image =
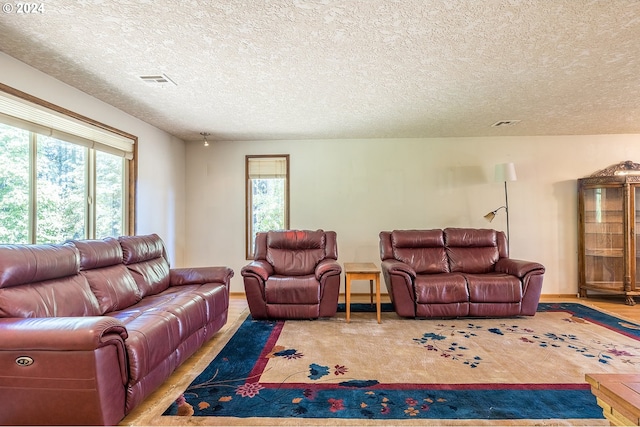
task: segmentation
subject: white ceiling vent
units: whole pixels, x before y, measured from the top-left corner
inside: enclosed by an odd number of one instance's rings
[[[501,120],[491,125],[491,127],[502,127],[513,126],[521,122],[519,121],[521,120]]]
[[[154,75],[147,75],[139,76],[140,79],[149,84],[156,85],[162,85],[160,86],[168,85],[172,85],[177,86],[177,84],[167,76],[164,74],[158,74]]]

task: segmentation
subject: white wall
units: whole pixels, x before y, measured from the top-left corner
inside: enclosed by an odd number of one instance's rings
[[[244,259],[244,156],[248,154],[291,154],[291,227],[334,230],[338,233],[339,261],[378,261],[378,231],[407,228],[474,227],[506,228],[503,210],[490,225],[482,217],[504,203],[503,185],[493,182],[493,164],[511,161],[517,165],[518,181],[509,184],[511,256],[542,262],[547,268],[543,292],[547,294],[577,293],[577,214],[576,179],[623,160],[640,161],[640,135],[562,136],[535,137],[406,139],[295,141],[214,142],[206,149],[199,143],[186,143],[166,133],[0,52],[0,82],[139,137],[137,205],[137,230],[139,234],[158,233],[165,241],[173,266],[228,265],[236,272],[232,285],[232,292],[243,292],[240,270],[248,261]],[[361,282],[354,292],[365,292],[368,288]]]
[[[185,233],[185,146],[184,142],[97,99],[92,97],[41,72],[5,54],[0,52],[0,82],[19,90],[134,135],[138,136],[138,175],[136,224],[137,222],[137,234],[158,233],[165,242],[172,265],[179,266],[184,265]]]
[[[187,143],[187,241],[186,264],[191,265],[227,265],[233,268],[232,292],[244,292],[240,270],[246,263],[244,241],[245,202],[244,163],[246,154],[290,154],[291,200],[290,225],[295,228],[336,230],[338,237],[339,261],[372,261],[379,265],[378,234],[381,230],[417,228],[472,227],[506,229],[504,210],[500,211],[492,223],[485,222],[483,215],[504,204],[504,185],[493,181],[494,164],[514,161],[519,181],[508,183],[510,214],[511,255],[516,258],[541,262],[547,268],[543,290],[544,294],[575,294],[577,290],[577,179],[624,160],[640,161],[640,135],[602,135],[589,136],[347,140],[214,142],[207,149],[199,143]],[[354,292],[368,292],[366,282],[354,283]]]

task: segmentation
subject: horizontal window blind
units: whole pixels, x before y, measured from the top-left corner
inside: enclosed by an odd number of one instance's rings
[[[92,148],[129,159],[133,158],[134,140],[63,114],[54,110],[19,98],[7,93],[0,92],[0,122],[9,125],[47,136]]]
[[[249,179],[263,179],[286,178],[287,174],[287,157],[248,157],[248,175]]]

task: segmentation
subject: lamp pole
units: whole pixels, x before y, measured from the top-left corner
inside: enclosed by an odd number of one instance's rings
[[[508,243],[510,243],[510,237],[509,218],[509,213],[508,196],[507,185],[507,181],[504,181],[505,199],[506,222]]]
[[[507,233],[508,246],[510,246],[510,232],[509,213],[508,194],[507,181],[516,181],[517,177],[515,169],[515,165],[512,163],[504,163],[495,165],[495,180],[504,182],[505,200],[506,219]]]

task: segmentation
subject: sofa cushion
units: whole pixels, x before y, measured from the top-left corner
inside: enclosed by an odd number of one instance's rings
[[[273,266],[275,274],[281,275],[296,276],[312,274],[319,261],[325,257],[325,233],[321,230],[314,231],[302,230],[291,230],[282,232],[267,232],[267,247],[266,260]]]
[[[139,303],[120,311],[109,313],[109,315],[123,322],[127,328],[129,337],[125,343],[129,360],[130,378],[131,385],[142,379],[167,358],[173,357],[179,344],[185,341],[192,335],[197,333],[204,334],[203,327],[207,325],[208,307],[206,301],[194,291],[200,287],[199,285],[187,285],[168,289],[162,293],[145,297]]]
[[[0,250],[0,288],[5,288],[25,284],[66,277],[77,274],[79,270],[79,255],[77,249],[72,245],[67,244],[63,245],[1,245]]]
[[[128,236],[121,236],[117,239],[121,245],[123,253],[123,262],[126,264],[133,264],[157,258],[166,258],[166,254],[163,242],[157,234],[149,234],[151,235]]]
[[[18,317],[22,318],[45,317],[90,316],[99,314],[98,301],[91,291],[86,279],[79,274],[79,253],[73,245],[1,245],[0,250],[0,317]]]
[[[123,264],[92,270],[82,271],[81,273],[86,277],[89,284],[99,303],[101,313],[103,314],[126,308],[140,301],[141,297],[141,293],[133,278],[130,273]]]
[[[77,248],[80,256],[80,270],[88,270],[111,266],[117,264],[122,264],[123,258],[122,249],[117,239],[110,237],[99,240],[71,240],[68,242]]]
[[[229,293],[225,284],[221,283],[208,283],[199,285],[191,290],[191,292],[198,295],[203,298],[206,306],[206,315],[207,323],[215,321],[215,319],[220,317],[222,313],[228,311],[229,303]],[[174,288],[178,290],[182,288],[182,286]],[[168,291],[174,289],[171,286]]]
[[[11,317],[26,318],[49,317],[95,316],[100,314],[98,302],[91,290],[85,278],[79,274],[77,275],[4,289],[0,289],[0,317]]]
[[[80,255],[80,266],[81,272],[86,278],[99,303],[101,314],[110,312],[124,309],[138,302],[141,298],[141,293],[131,273],[122,262],[123,254],[121,246],[117,239],[109,237],[102,240],[77,240],[71,242],[78,248]]]
[[[157,234],[137,236],[122,236],[118,238],[123,251],[123,261],[131,273],[140,291],[143,298],[148,295],[153,295],[161,292],[167,289],[170,284],[170,270],[163,242]]]
[[[393,254],[396,259],[405,263],[412,267],[417,274],[426,274],[445,273],[449,272],[449,266],[445,249],[443,234],[442,230],[394,230],[391,234],[391,241],[393,249]]]
[[[468,302],[455,302],[457,303],[437,304],[416,304],[415,317],[438,318],[464,317],[470,315],[471,304]]]
[[[446,273],[444,274],[438,274],[420,275],[416,276],[414,284],[415,296],[415,300],[417,304],[442,304],[462,302],[466,302],[470,299],[465,278],[462,274],[454,273]]]
[[[513,303],[520,302],[523,296],[522,287],[520,281],[517,277],[505,274],[465,274],[469,290],[469,298],[471,302],[506,303]]]
[[[494,271],[495,264],[498,260],[500,256],[497,241],[497,234],[495,230],[479,229],[448,228],[444,230],[444,237],[449,264],[451,272],[478,273],[488,273]]]

